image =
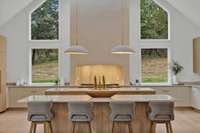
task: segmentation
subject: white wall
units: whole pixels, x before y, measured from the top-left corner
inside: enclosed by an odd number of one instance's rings
[[[164,6],[169,10],[171,17],[171,41],[158,41],[144,42],[139,40],[139,17],[138,0],[130,0],[131,4],[130,5],[130,44],[136,51],[136,53],[130,57],[130,62],[128,62],[128,57],[120,57],[111,55],[110,51],[113,45],[120,40],[120,28],[119,23],[120,19],[118,15],[120,6],[119,5],[119,0],[86,0],[86,2],[82,1],[81,32],[81,42],[85,47],[89,49],[91,56],[83,57],[71,57],[72,61],[70,64],[70,58],[64,54],[64,51],[69,44],[70,40],[69,18],[70,10],[68,0],[61,0],[61,36],[61,40],[57,42],[30,42],[28,39],[28,12],[34,8],[34,6],[38,4],[37,1],[33,1],[29,6],[19,13],[11,20],[2,27],[0,29],[0,34],[5,35],[8,41],[7,50],[7,76],[8,82],[14,82],[21,77],[27,79],[29,78],[29,52],[31,47],[56,47],[60,49],[60,77],[64,77],[68,82],[70,79],[70,71],[73,71],[75,64],[88,64],[92,63],[109,64],[120,63],[124,66],[128,74],[128,69],[130,72],[130,80],[133,82],[140,77],[140,56],[139,52],[140,46],[147,46],[152,47],[153,45],[161,47],[165,46],[171,49],[171,58],[178,61],[182,65],[184,66],[184,70],[180,77],[181,80],[185,81],[196,80],[200,80],[200,76],[196,75],[192,73],[192,38],[198,36],[199,28],[187,19],[180,13],[171,6],[164,2]],[[73,33],[73,27],[71,31]]]

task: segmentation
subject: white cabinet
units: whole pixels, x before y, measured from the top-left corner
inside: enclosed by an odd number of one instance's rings
[[[200,87],[193,87],[192,89],[191,98],[192,96],[191,101],[192,107],[196,109],[200,110]]]
[[[22,87],[23,88],[17,87],[11,87],[9,88],[8,89],[8,108],[22,108],[26,107],[26,103],[20,103],[18,102],[19,100],[27,97],[33,95],[44,95],[44,94],[47,89],[48,88],[34,88],[26,87],[28,88]]]
[[[192,106],[190,105],[191,101],[190,103],[191,99],[191,87],[183,86],[175,86],[171,87],[158,87],[154,88],[156,89],[156,94],[167,95],[169,95],[173,97],[174,99],[175,97],[175,106],[178,107],[188,107]]]
[[[176,100],[176,106],[179,107],[190,107],[191,106],[190,102],[191,104],[191,89],[193,88],[189,87],[176,87],[176,98],[175,96]]]

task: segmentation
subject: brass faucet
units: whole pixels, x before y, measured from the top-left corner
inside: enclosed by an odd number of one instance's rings
[[[97,82],[97,78],[98,77],[94,76],[94,89],[97,89],[95,90],[100,89],[98,90],[105,89],[106,88],[105,77],[103,74],[102,78],[102,80],[100,76]]]

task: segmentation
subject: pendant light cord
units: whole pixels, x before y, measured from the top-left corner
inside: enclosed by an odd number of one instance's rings
[[[125,3],[124,5],[124,0],[121,0],[121,45],[124,45],[124,33],[125,23],[125,19],[124,21],[125,17],[125,6],[124,8]]]
[[[76,0],[76,39],[75,44],[78,45],[79,41],[79,2],[80,1]]]

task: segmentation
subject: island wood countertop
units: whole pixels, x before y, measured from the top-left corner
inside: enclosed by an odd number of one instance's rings
[[[45,92],[45,95],[88,95],[92,97],[111,97],[117,94],[120,95],[153,95],[157,92],[154,89],[150,88],[143,88],[137,87],[135,88],[114,88],[104,89],[98,90],[90,88],[56,88],[50,89]]]

